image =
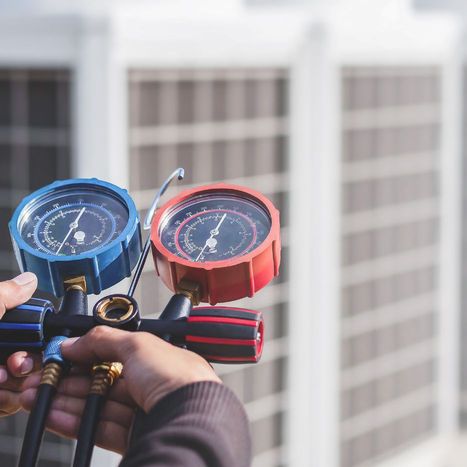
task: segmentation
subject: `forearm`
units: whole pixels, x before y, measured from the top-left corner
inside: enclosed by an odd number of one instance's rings
[[[144,419],[142,434],[129,448],[120,465],[124,467],[162,466],[219,467],[245,467],[250,465],[251,447],[248,422],[244,409],[234,394],[223,385],[213,382],[201,382],[185,386],[169,394],[156,404]]]

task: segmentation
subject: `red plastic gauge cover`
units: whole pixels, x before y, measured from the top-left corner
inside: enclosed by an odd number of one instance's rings
[[[176,292],[179,284],[183,279],[200,284],[200,301],[212,304],[237,300],[246,297],[251,297],[270,282],[279,273],[280,257],[281,251],[279,213],[270,200],[260,193],[254,190],[240,186],[218,183],[187,190],[170,200],[155,213],[151,228],[151,243],[156,272],[171,291]],[[161,242],[159,232],[161,224],[167,215],[177,206],[194,196],[205,195],[210,193],[217,194],[222,193],[231,194],[254,200],[265,208],[271,219],[271,227],[269,233],[263,242],[255,249],[245,255],[226,260],[206,262],[194,262],[176,255],[168,250]]]

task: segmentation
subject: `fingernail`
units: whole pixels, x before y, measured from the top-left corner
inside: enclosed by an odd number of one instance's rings
[[[36,280],[36,276],[32,273],[30,272],[26,272],[19,275],[12,280],[17,284],[22,286],[26,285]]]
[[[64,341],[61,345],[62,349],[65,348],[69,347],[75,343],[79,338],[80,337],[73,337],[75,338],[70,338]]]
[[[6,382],[8,378],[8,373],[6,369],[4,368],[0,368],[0,384]]]
[[[23,375],[29,374],[32,370],[34,365],[33,359],[29,357],[25,357],[23,361],[20,368],[22,376]]]

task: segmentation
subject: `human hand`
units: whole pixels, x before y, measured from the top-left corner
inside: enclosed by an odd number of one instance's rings
[[[114,329],[104,326],[97,326],[83,337],[69,339],[62,344],[62,352],[64,357],[82,368],[91,366],[93,362],[110,361],[118,361],[123,363],[123,374],[111,389],[108,400],[102,414],[96,437],[96,445],[121,453],[126,450],[129,431],[133,420],[134,409],[139,405],[146,413],[163,397],[173,391],[188,384],[201,381],[220,381],[209,364],[201,357],[194,353],[176,347],[150,334],[141,332],[135,333]],[[76,437],[90,382],[90,376],[77,374],[64,378],[59,386],[47,423],[48,429],[66,437]],[[40,377],[34,374],[26,380],[23,386],[24,391],[21,396],[21,403],[27,410],[31,410]]]
[[[25,377],[35,370],[40,368],[41,360],[41,356],[22,351],[12,354],[7,360],[6,365],[0,365],[0,417],[10,415],[16,413],[21,407],[19,399],[20,395],[21,385]],[[33,294],[37,286],[37,278],[33,273],[26,272],[9,281],[0,282],[0,318],[4,315],[7,310],[15,307],[27,301]]]
[[[61,379],[49,413],[46,424],[47,430],[63,437],[75,439],[77,437],[82,415],[91,384],[92,379],[88,368],[74,367],[68,375]],[[100,414],[100,419],[96,434],[96,445],[123,455],[126,450],[136,405],[129,394],[126,381],[121,378],[114,382],[107,396],[105,405]],[[41,375],[37,373],[28,377],[24,382],[22,387],[23,391],[19,398],[23,408],[29,411],[32,409],[35,400],[37,388],[40,383]]]

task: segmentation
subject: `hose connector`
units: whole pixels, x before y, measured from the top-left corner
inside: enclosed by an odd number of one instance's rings
[[[45,365],[52,362],[57,363],[63,367],[68,365],[66,361],[63,357],[61,350],[61,344],[68,338],[64,336],[55,336],[50,339],[47,345],[43,355],[43,364]]]
[[[43,367],[41,376],[40,385],[46,384],[52,386],[57,387],[60,380],[61,375],[63,371],[63,367],[59,364],[54,362],[50,362]]]
[[[188,280],[182,279],[179,283],[177,287],[176,293],[184,295],[190,299],[192,305],[196,306],[200,304],[200,288],[199,284]]]
[[[92,394],[96,394],[104,396],[108,390],[120,376],[123,369],[123,365],[119,362],[103,362],[93,366],[93,377],[91,387],[89,393]]]

